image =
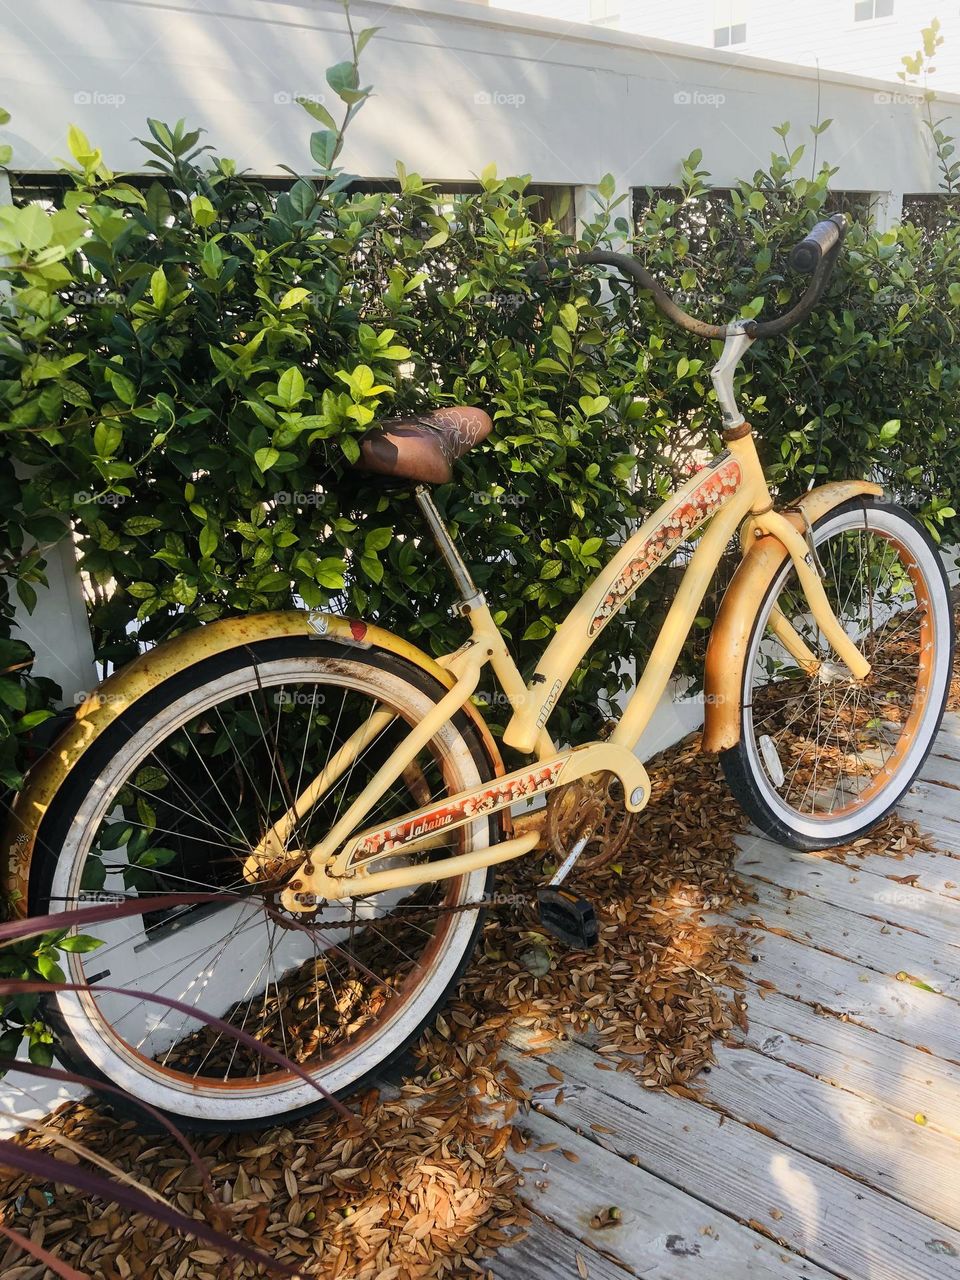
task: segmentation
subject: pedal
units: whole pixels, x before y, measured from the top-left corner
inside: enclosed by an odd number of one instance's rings
[[[579,950],[591,949],[597,945],[599,933],[596,913],[592,903],[565,891],[549,887],[538,889],[539,920],[544,930],[571,948]]]

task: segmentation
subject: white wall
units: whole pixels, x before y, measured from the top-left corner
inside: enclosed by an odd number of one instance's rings
[[[617,16],[601,19],[608,27],[676,42],[713,48],[714,28],[731,20],[747,22],[747,39],[735,52],[895,81],[905,54],[912,55],[921,46],[920,32],[936,14],[940,19],[945,42],[930,83],[937,90],[960,91],[960,6],[931,4],[928,0],[895,0],[893,17],[855,22],[853,0],[749,0],[611,0],[609,11]],[[594,9],[590,0],[492,0],[492,7],[587,24]]]
[[[494,160],[504,172],[530,172],[536,181],[588,185],[610,170],[626,185],[665,184],[675,179],[678,159],[700,145],[716,182],[726,184],[766,163],[774,139],[770,126],[789,119],[801,135],[816,118],[818,89],[814,72],[731,55],[446,0],[398,0],[390,5],[354,0],[357,25],[384,25],[364,54],[364,75],[378,94],[358,117],[344,161],[362,176],[389,176],[397,158],[432,178],[466,179]],[[0,54],[3,102],[15,115],[5,134],[15,145],[15,168],[44,171],[65,151],[65,121],[80,124],[117,168],[142,166],[145,157],[132,138],[143,135],[146,115],[201,124],[216,148],[257,173],[280,173],[281,164],[310,171],[307,141],[311,123],[290,97],[324,91],[323,70],[346,52],[342,10],[336,0],[219,0],[215,7],[182,0],[35,0],[8,18]],[[937,177],[917,111],[909,107],[876,101],[877,85],[834,72],[823,77],[821,114],[836,121],[820,143],[820,155],[839,165],[837,186],[858,190],[936,190]],[[943,107],[960,125],[960,98]]]

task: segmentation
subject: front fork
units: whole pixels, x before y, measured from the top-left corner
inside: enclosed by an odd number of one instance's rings
[[[803,592],[813,617],[828,643],[856,680],[864,680],[871,671],[871,665],[843,629],[832,608],[825,592],[814,549],[789,519],[780,513],[772,510],[763,514],[749,517],[744,537],[772,535],[786,548],[793,562]],[[801,668],[811,675],[816,675],[823,662],[815,655],[779,608],[774,607],[769,622],[770,628]]]

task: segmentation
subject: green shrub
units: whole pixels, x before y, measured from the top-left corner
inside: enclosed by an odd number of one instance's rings
[[[276,194],[200,144],[200,132],[149,121],[150,180],[121,180],[78,129],[69,132],[71,188],[53,210],[36,203],[0,208],[0,281],[0,393],[6,473],[2,483],[4,556],[27,607],[42,576],[42,549],[70,526],[92,591],[91,620],[98,660],[117,665],[162,636],[233,612],[328,604],[374,618],[437,652],[460,643],[463,627],[446,614],[452,593],[432,546],[413,523],[411,502],[351,472],[359,435],[378,417],[462,401],[487,407],[497,430],[436,496],[526,669],[629,521],[653,507],[702,450],[719,448],[708,370],[717,351],[673,328],[625,286],[557,268],[546,280],[530,268],[573,247],[551,220],[535,222],[526,180],[483,172],[478,193],[448,199],[399,165],[395,193],[359,193],[333,165],[342,136],[328,119],[311,147],[324,172]],[[814,319],[786,339],[753,348],[743,380],[743,405],[762,434],[771,476],[785,497],[823,479],[877,472],[911,501],[931,527],[957,535],[953,506],[960,466],[956,340],[960,231],[948,215],[932,236],[907,225],[882,234],[855,226],[831,292]],[[789,146],[783,125],[784,150],[721,203],[711,199],[699,152],[682,163],[676,200],[651,199],[636,234],[635,251],[700,314],[720,318],[780,309],[804,282],[783,275],[783,252],[823,213],[831,171],[799,177],[803,148]],[[660,615],[657,579],[604,634],[559,710],[557,732],[586,734],[620,657],[641,654]],[[11,630],[12,601],[4,596],[0,667],[0,706],[8,734],[0,762],[4,782],[17,785],[23,732],[46,714],[51,690],[23,676],[30,652]],[[616,243],[631,232],[607,179],[580,245]],[[363,105],[354,62],[333,70],[351,110]]]

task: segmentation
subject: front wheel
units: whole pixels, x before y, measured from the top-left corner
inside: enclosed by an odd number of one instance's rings
[[[766,591],[751,634],[743,668],[741,741],[720,755],[726,778],[736,798],[761,831],[797,849],[813,849],[851,842],[893,810],[918,773],[938,732],[950,686],[954,637],[950,592],[938,549],[920,524],[903,508],[871,498],[856,498],[831,511],[813,525],[813,538],[827,596],[843,628],[872,665],[866,680],[856,681],[834,655],[812,617],[791,561],[786,562]],[[769,626],[779,609],[820,661],[815,675],[802,670]]]
[[[433,678],[389,653],[290,637],[251,645],[205,660],[161,684],[125,710],[85,753],[56,794],[42,823],[30,876],[31,913],[68,908],[109,897],[172,896],[169,909],[107,921],[90,929],[103,945],[66,955],[67,979],[90,989],[50,996],[50,1013],[68,1060],[194,1128],[231,1129],[287,1123],[317,1106],[320,1096],[310,1083],[229,1034],[237,1027],[302,1068],[331,1095],[349,1094],[396,1057],[434,1015],[472,953],[490,880],[485,869],[416,887],[321,904],[313,915],[290,917],[279,896],[292,871],[446,692]],[[370,812],[369,823],[387,822],[420,805],[478,784],[493,776],[475,730],[463,712],[449,720]],[[332,781],[286,839],[285,852],[252,883],[243,872],[252,850],[314,778],[341,759]],[[485,816],[409,857],[418,860],[483,849],[498,838],[493,819]],[[177,892],[229,891],[235,898],[194,907],[176,904]],[[219,1026],[143,997],[168,997],[222,1021]],[[348,758],[342,749],[352,736],[357,745]]]

